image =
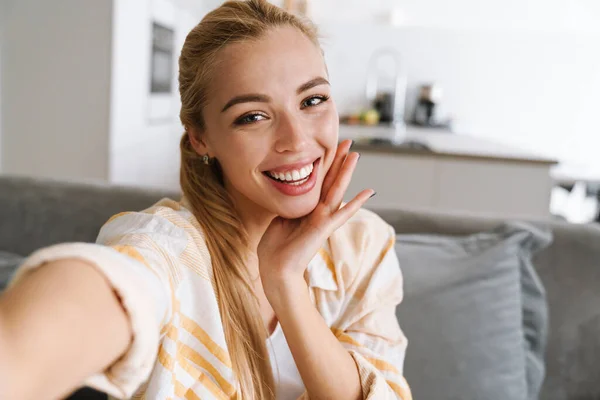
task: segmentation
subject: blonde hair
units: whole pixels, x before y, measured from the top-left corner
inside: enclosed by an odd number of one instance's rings
[[[193,213],[204,231],[213,266],[216,289],[226,339],[233,366],[233,370],[240,383],[240,399],[275,399],[274,381],[266,345],[267,333],[262,321],[257,298],[254,294],[248,270],[245,265],[249,250],[247,234],[234,208],[233,202],[223,186],[222,171],[217,160],[208,165],[203,163],[200,156],[191,146],[190,135],[205,128],[203,109],[207,101],[209,81],[220,49],[229,44],[258,39],[265,35],[270,29],[285,26],[295,27],[319,47],[317,31],[314,25],[291,14],[263,0],[239,0],[226,2],[208,14],[187,36],[179,60],[179,88],[181,99],[180,119],[186,130],[180,142],[181,156],[180,182],[184,195],[191,206]]]

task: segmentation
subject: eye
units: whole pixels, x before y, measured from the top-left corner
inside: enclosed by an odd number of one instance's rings
[[[256,113],[250,113],[252,114],[247,114],[237,119],[234,123],[237,125],[245,125],[254,123],[267,118],[267,117],[262,114]]]
[[[319,95],[315,95],[317,96],[313,96],[306,99],[302,102],[302,108],[311,107],[313,107],[325,102],[329,99],[329,96]]]

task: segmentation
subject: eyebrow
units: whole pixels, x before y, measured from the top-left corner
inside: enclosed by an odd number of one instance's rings
[[[224,112],[231,107],[237,104],[248,102],[269,102],[272,100],[269,96],[258,94],[247,94],[243,95],[237,96],[228,101],[221,111]]]
[[[266,95],[254,93],[246,94],[234,97],[227,102],[221,111],[224,112],[228,109],[237,104],[248,102],[270,102],[271,98]],[[297,90],[297,94],[300,94],[314,87],[325,84],[329,86],[329,83],[326,79],[321,77],[317,77],[301,85]]]
[[[321,77],[317,77],[307,82],[300,86],[297,90],[297,94],[301,94],[301,93],[310,89],[317,86],[327,84],[325,85],[329,85],[329,83],[325,78]]]

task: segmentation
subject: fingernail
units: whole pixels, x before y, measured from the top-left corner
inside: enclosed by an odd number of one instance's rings
[[[357,153],[358,155],[357,161],[360,159],[361,155],[361,153]]]
[[[377,192],[375,192],[368,198],[371,198],[377,194]]]
[[[354,146],[355,141],[353,140],[351,140],[351,147],[350,145],[349,150],[353,148],[352,147]]]

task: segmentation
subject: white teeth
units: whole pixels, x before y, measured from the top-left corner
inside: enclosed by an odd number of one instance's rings
[[[304,183],[308,180],[308,177],[300,181],[294,182],[290,182],[289,185],[291,185],[295,186],[300,185]]]
[[[313,170],[313,166],[314,165],[310,164],[298,170],[285,171],[285,173],[269,172],[268,173],[270,176],[281,181],[290,181],[290,184],[294,185],[304,183]],[[292,181],[297,181],[300,183],[292,183]]]

